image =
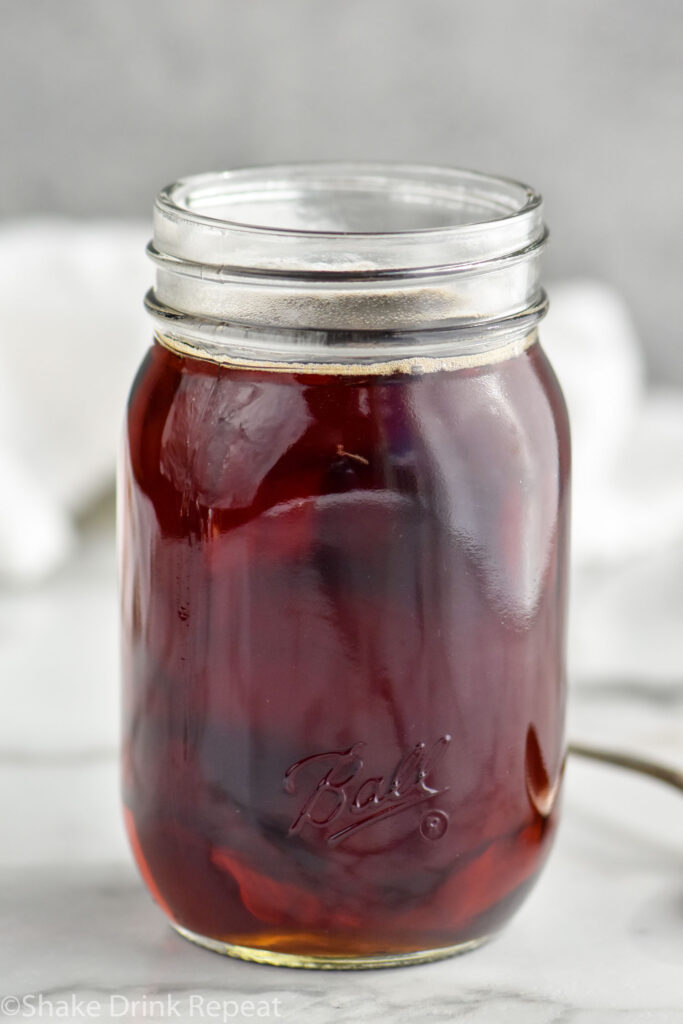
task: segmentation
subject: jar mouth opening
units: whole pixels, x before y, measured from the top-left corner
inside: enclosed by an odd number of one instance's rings
[[[323,163],[282,165],[205,174],[183,179],[163,189],[155,202],[153,251],[167,258],[240,272],[291,274],[358,274],[437,270],[514,256],[545,240],[541,197],[527,184],[470,171],[416,165]]]
[[[507,323],[528,309],[539,309],[538,261],[547,237],[540,196],[529,185],[468,170],[384,163],[324,163],[280,165],[204,174],[182,179],[162,190],[155,202],[153,240],[147,251],[156,265],[155,308],[188,318],[202,318],[208,323],[245,324],[253,327],[310,330],[391,332],[445,326],[466,327],[473,321]]]
[[[341,237],[430,236],[454,233],[477,226],[482,230],[492,224],[530,212],[541,204],[540,194],[520,182],[470,171],[418,165],[313,163],[246,169],[203,174],[180,180],[162,189],[156,204],[198,223],[280,235]]]

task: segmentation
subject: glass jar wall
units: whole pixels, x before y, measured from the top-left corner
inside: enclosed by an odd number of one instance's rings
[[[152,893],[180,933],[206,946],[249,959],[295,966],[348,967],[416,962],[468,949],[495,933],[521,902],[542,867],[555,831],[564,754],[564,646],[570,443],[562,395],[537,338],[536,325],[545,308],[536,263],[545,236],[538,197],[524,186],[462,172],[338,166],[263,170],[189,179],[163,192],[158,202],[152,251],[160,276],[147,301],[158,331],[130,396],[120,475],[124,704],[123,785],[126,820],[137,863]]]

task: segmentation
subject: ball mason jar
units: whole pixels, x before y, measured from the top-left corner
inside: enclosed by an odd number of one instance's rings
[[[555,833],[564,756],[565,650],[569,476],[569,430],[561,392],[536,334],[547,303],[539,284],[539,258],[546,236],[539,195],[520,183],[469,172],[412,166],[338,164],[281,166],[190,177],[164,189],[156,200],[151,254],[157,283],[146,299],[156,332],[130,394],[120,472],[120,542],[123,661],[123,794],[130,841],[144,881],[179,933],[210,949],[264,963],[311,967],[363,967],[427,961],[475,947],[498,931],[533,886]]]

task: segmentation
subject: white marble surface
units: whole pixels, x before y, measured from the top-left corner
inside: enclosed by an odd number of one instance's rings
[[[291,971],[234,962],[195,948],[174,935],[139,883],[125,844],[118,810],[116,605],[111,523],[91,527],[74,564],[40,590],[0,594],[0,823],[0,1019],[26,1020],[42,994],[44,1018],[64,1010],[65,1020],[238,1020],[276,1018],[308,1023],[462,1021],[474,1024],[677,1024],[683,1023],[683,796],[645,779],[577,761],[569,763],[563,822],[552,859],[530,899],[501,936],[478,952],[433,965],[353,974]],[[578,683],[572,688],[570,726],[576,738],[602,740],[683,764],[683,552],[671,552],[575,585],[571,661]],[[13,998],[36,997],[19,1008]]]

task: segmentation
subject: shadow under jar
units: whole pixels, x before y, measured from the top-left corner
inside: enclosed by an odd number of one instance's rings
[[[536,327],[546,308],[537,267],[545,236],[539,196],[519,183],[463,171],[383,165],[300,165],[196,176],[165,189],[157,199],[151,255],[157,266],[157,286],[146,298],[157,332],[130,393],[119,486],[124,691],[123,790],[130,841],[146,884],[179,933],[211,949],[265,963],[311,967],[371,967],[434,959],[473,947],[496,932],[529,892],[555,834],[563,762],[569,439],[562,393],[537,339]]]

